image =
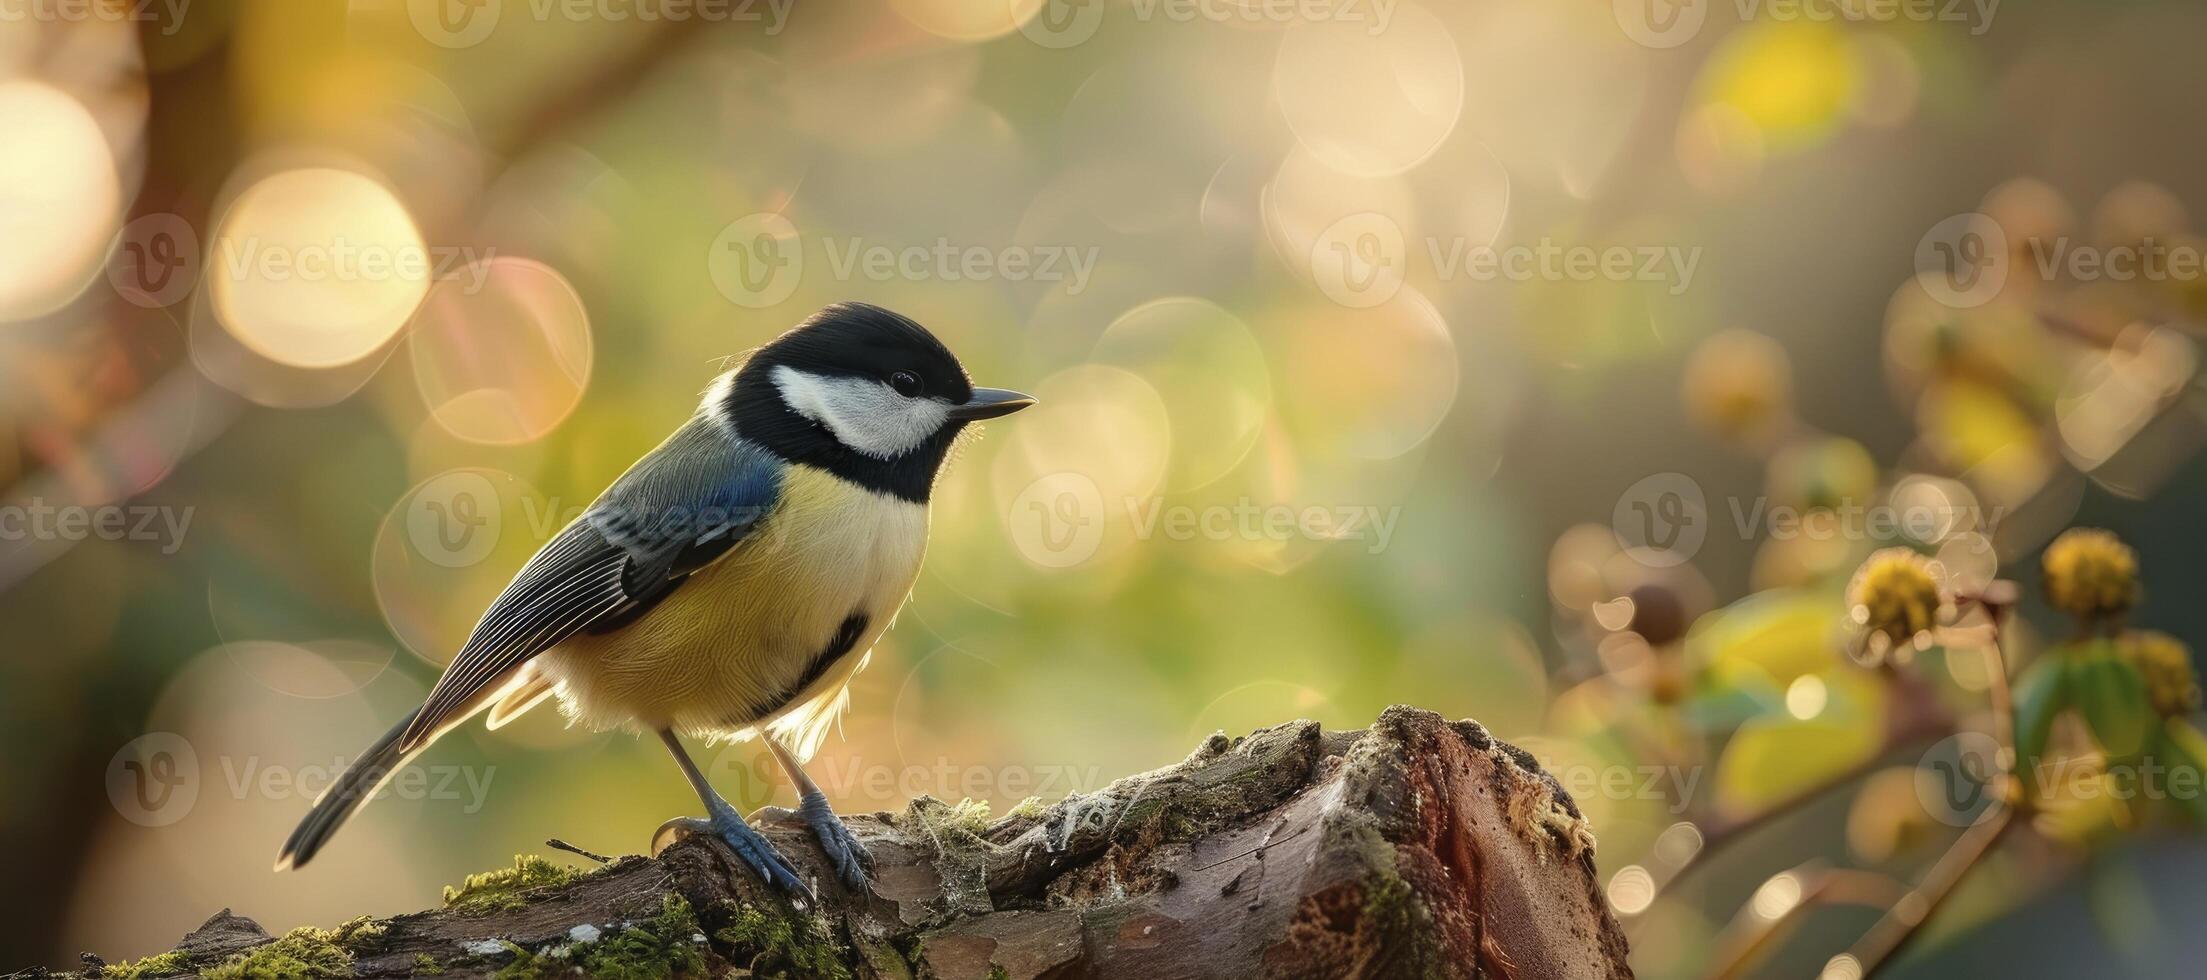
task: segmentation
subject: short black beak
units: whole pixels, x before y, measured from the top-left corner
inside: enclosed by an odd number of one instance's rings
[[[975,421],[996,418],[1010,414],[1036,404],[1036,400],[1031,396],[1007,389],[989,388],[975,388],[967,401],[951,408],[949,415],[952,419],[963,421]]]

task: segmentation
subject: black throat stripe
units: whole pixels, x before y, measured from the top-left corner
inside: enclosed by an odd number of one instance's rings
[[[755,706],[743,723],[756,721],[788,706],[843,658],[850,654],[866,631],[871,620],[864,613],[854,612],[843,621],[831,641],[813,656],[798,679],[767,700],[763,706]]]

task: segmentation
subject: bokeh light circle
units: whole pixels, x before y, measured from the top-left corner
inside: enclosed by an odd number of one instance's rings
[[[589,319],[580,296],[557,270],[534,260],[503,256],[465,267],[440,280],[424,301],[412,325],[409,342],[416,382],[436,422],[457,437],[477,443],[521,444],[543,437],[565,419],[579,402],[591,374],[593,350]]]
[[[1095,347],[1093,360],[1135,372],[1154,389],[1163,402],[1172,424],[1172,450],[1166,488],[1179,491],[1209,484],[1237,466],[1254,445],[1271,403],[1270,375],[1263,351],[1247,324],[1227,310],[1200,298],[1174,297],[1143,304],[1122,315],[1107,328]]]
[[[1376,176],[1400,174],[1428,158],[1455,127],[1464,103],[1463,66],[1448,28],[1430,11],[1406,2],[1396,10],[1394,22],[1384,32],[1356,17],[1327,17],[1299,21],[1282,37],[1273,83],[1279,105],[1298,141],[1331,167],[1349,174]]]
[[[1009,34],[1040,13],[1050,3],[1027,0],[892,0],[890,5],[900,15],[917,27],[932,34],[953,40],[975,42],[988,40]]]
[[[1174,424],[1163,397],[1142,377],[1117,367],[1092,364],[1066,369],[1044,380],[1034,391],[1041,404],[1024,412],[990,467],[989,482],[998,516],[1017,549],[1036,567],[1057,570],[1085,567],[1124,552],[1133,538],[1130,511],[1155,498],[1163,486],[1173,450]]]
[[[1266,335],[1281,338],[1276,358],[1282,390],[1293,394],[1280,400],[1279,409],[1290,419],[1298,445],[1315,454],[1373,460],[1400,457],[1428,439],[1455,402],[1461,372],[1453,340],[1438,310],[1414,287],[1404,286],[1391,301],[1369,309],[1309,307],[1284,312]]]
[[[6,120],[7,139],[0,142],[0,227],[6,230],[0,237],[0,321],[31,319],[54,311],[79,296],[100,270],[122,210],[122,193],[115,161],[99,124],[82,103],[56,88],[30,80],[0,81],[0,120]]]
[[[423,481],[395,503],[377,532],[371,554],[370,579],[384,622],[407,648],[434,666],[445,666],[467,640],[481,616],[526,562],[590,501],[544,496],[514,475],[485,467],[449,470]]]
[[[1416,240],[1420,231],[1413,218],[1420,214],[1406,182],[1396,177],[1351,177],[1333,170],[1304,148],[1290,150],[1261,192],[1260,207],[1267,236],[1282,260],[1328,293],[1330,277],[1358,271],[1376,271],[1390,261],[1403,270],[1410,255],[1406,245],[1392,255],[1386,249],[1396,243]],[[1373,221],[1358,215],[1378,216],[1394,227],[1379,239],[1380,249],[1360,253],[1353,247],[1358,236],[1345,234]],[[1401,270],[1388,277],[1377,276],[1357,294],[1392,298],[1402,278]],[[1352,262],[1344,263],[1331,245],[1334,240],[1349,243]],[[1315,263],[1331,256],[1327,269]]]
[[[210,296],[221,323],[243,345],[269,360],[298,367],[329,368],[353,363],[380,349],[396,335],[428,292],[435,264],[409,212],[388,187],[358,172],[330,167],[307,167],[273,173],[243,191],[227,211],[205,259]]]

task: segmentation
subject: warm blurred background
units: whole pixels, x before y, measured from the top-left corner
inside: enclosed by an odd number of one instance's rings
[[[2195,3],[1807,4],[1573,0],[667,2],[649,0],[22,0],[0,22],[0,811],[10,888],[0,968],[156,952],[225,905],[276,929],[434,905],[441,886],[557,837],[620,854],[696,801],[655,744],[565,729],[554,711],[446,739],[304,873],[270,874],[275,848],[332,771],[420,698],[486,603],[534,548],[684,417],[719,364],[837,298],[887,304],[933,327],[985,381],[1038,392],[1044,404],[968,446],[939,491],[929,570],[812,769],[841,809],[896,809],[917,793],[1010,806],[1179,760],[1202,736],[1304,717],[1360,728],[1393,701],[1481,719],[1567,776],[1600,835],[1599,866],[1644,977],[1853,975],[1845,951],[1941,859],[1970,868],[1893,973],[2177,976],[2206,954],[2207,862],[2196,789],[2163,797],[1998,788],[2018,745],[2092,786],[2191,757],[2188,641],[2207,635],[2201,248],[2205,10]],[[715,779],[742,806],[791,801],[754,745],[714,757]],[[2042,551],[2076,525],[2120,536],[2071,538],[2042,588]],[[2008,673],[2020,679],[2019,725],[2002,724]]]

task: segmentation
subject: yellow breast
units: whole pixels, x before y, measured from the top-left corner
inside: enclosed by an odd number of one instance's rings
[[[913,588],[924,554],[928,519],[926,506],[866,490],[817,469],[793,465],[786,472],[779,502],[767,518],[721,560],[700,571],[657,606],[617,633],[573,638],[539,660],[544,670],[561,683],[560,695],[568,713],[594,728],[675,729],[697,735],[741,738],[770,727],[802,755],[809,755],[841,706],[845,686]],[[818,662],[853,616],[865,621],[847,654]]]

